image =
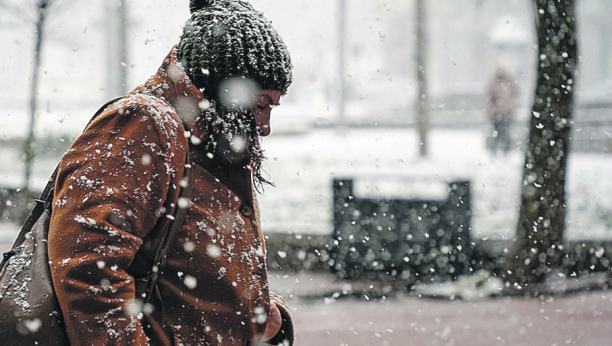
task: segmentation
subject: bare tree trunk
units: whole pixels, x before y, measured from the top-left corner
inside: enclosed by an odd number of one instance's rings
[[[427,65],[426,28],[425,7],[426,5],[425,0],[416,0],[416,11],[417,15],[416,28],[416,54],[418,89],[417,92],[417,130],[419,134],[419,152],[422,157],[427,156],[428,152],[428,142],[427,138],[430,124],[429,113],[429,106],[427,82]]]
[[[24,144],[23,150],[25,158],[24,191],[26,198],[29,196],[32,165],[35,155],[33,145],[35,140],[34,135],[37,108],[38,84],[40,68],[42,46],[43,40],[43,31],[45,22],[47,15],[47,11],[49,4],[49,0],[39,0],[36,7],[37,7],[38,15],[36,25],[36,34],[34,50],[34,62],[32,72],[30,95],[30,122],[28,135]]]
[[[516,241],[509,263],[507,280],[516,285],[542,282],[555,266],[559,266],[563,240],[566,204],[565,199],[566,166],[570,145],[570,127],[573,104],[574,80],[577,58],[577,36],[575,30],[574,0],[555,1],[551,0],[534,0],[539,47],[538,62],[538,76],[527,150],[526,151],[520,212]]]

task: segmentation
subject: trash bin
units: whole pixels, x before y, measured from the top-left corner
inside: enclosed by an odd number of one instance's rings
[[[334,230],[330,264],[333,272],[341,279],[385,279],[402,280],[409,284],[449,280],[469,272],[470,248],[470,181],[453,181],[448,183],[447,195],[445,199],[436,200],[430,199],[363,198],[356,197],[353,190],[354,179],[333,179],[333,198]]]

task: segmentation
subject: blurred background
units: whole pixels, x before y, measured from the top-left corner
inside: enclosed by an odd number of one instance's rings
[[[334,176],[400,175],[407,179],[470,179],[474,196],[472,234],[479,237],[510,237],[515,233],[522,161],[535,82],[537,46],[532,4],[529,0],[487,1],[428,1],[423,12],[423,49],[418,51],[416,1],[301,1],[281,2],[253,0],[253,5],[267,15],[289,47],[294,63],[294,83],[273,116],[273,134],[263,142],[269,158],[265,169],[278,188],[268,188],[260,200],[265,230],[272,233],[332,234],[331,181]],[[100,105],[115,97],[125,94],[154,74],[167,53],[177,41],[189,13],[187,1],[169,4],[159,1],[90,1],[50,0],[43,33],[35,118],[35,155],[31,178],[33,189],[41,189],[58,160]],[[568,238],[605,238],[612,235],[612,203],[603,197],[611,193],[609,153],[612,148],[612,131],[608,109],[612,102],[612,24],[607,19],[612,5],[597,0],[577,1],[579,62],[568,181],[569,197]],[[20,146],[28,134],[37,13],[35,0],[16,2],[3,0],[0,15],[1,68],[0,101],[0,139],[1,145],[0,186],[12,188],[24,187],[24,167]],[[504,157],[490,155],[492,128],[484,110],[487,84],[499,66],[507,68],[517,89],[519,101],[511,124],[512,150]],[[423,145],[416,116],[419,97],[418,70],[425,69],[430,130]],[[410,189],[395,187],[390,190],[411,195]],[[426,63],[418,64],[419,52]]]
[[[327,272],[334,268],[334,179],[352,180],[352,197],[375,200],[444,200],[452,191],[448,183],[468,180],[470,197],[467,245],[482,245],[487,256],[501,255],[517,229],[524,158],[536,78],[537,50],[533,2],[528,0],[382,0],[288,1],[250,0],[271,21],[289,48],[294,66],[294,82],[272,116],[272,134],[262,142],[268,158],[263,169],[277,187],[267,187],[259,197],[264,231],[268,239],[270,268],[288,296],[297,292],[333,300],[358,286],[334,282],[332,290],[309,275],[307,289],[287,285],[286,275],[310,269]],[[174,2],[151,0],[100,1],[49,0],[42,38],[34,131],[34,157],[29,185],[24,181],[26,166],[22,146],[30,131],[31,98],[39,2],[0,0],[0,79],[0,185],[2,189],[0,239],[8,247],[20,229],[15,217],[20,201],[12,195],[28,185],[35,191],[41,190],[62,155],[95,112],[106,101],[125,94],[154,74],[171,47],[177,43],[189,14],[188,1]],[[612,21],[612,3],[598,0],[580,0],[576,2],[579,55],[569,161],[567,171],[567,212],[565,238],[575,244],[597,244],[584,250],[596,259],[592,266],[608,271],[609,242],[612,238],[612,160]],[[497,135],[485,111],[489,83],[499,68],[507,70],[517,91],[517,102],[510,125],[510,149],[504,152],[493,150]],[[425,125],[416,115],[427,114]]]

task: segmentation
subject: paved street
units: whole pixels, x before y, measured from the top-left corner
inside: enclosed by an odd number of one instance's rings
[[[333,299],[344,291],[361,292],[362,283],[337,282],[325,275],[302,274],[298,275],[273,271],[270,275],[272,289],[285,297],[293,310],[297,339],[296,346],[428,346],[480,346],[501,345],[524,346],[553,346],[570,345],[593,346],[612,346],[612,290],[578,294],[563,297],[545,298],[501,298],[472,302],[429,299],[407,296],[396,298],[379,299],[359,297]],[[1,242],[0,250],[4,251],[10,247],[10,243]]]
[[[313,300],[300,299],[299,295],[309,290],[323,292],[326,280],[320,277],[280,275],[273,273],[272,288],[289,296],[293,290],[295,299],[290,299],[297,333],[297,346],[315,345],[336,346],[404,346],[413,345],[474,346],[505,345],[521,346],[568,345],[599,346],[612,345],[612,291],[601,291],[554,298],[501,298],[474,302],[425,299],[406,297],[381,300],[349,298],[336,300],[321,298]],[[344,284],[330,283],[340,292]]]

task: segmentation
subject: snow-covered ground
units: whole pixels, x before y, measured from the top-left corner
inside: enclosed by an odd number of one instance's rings
[[[276,188],[267,188],[260,200],[264,228],[270,232],[284,232],[328,234],[332,233],[332,178],[337,177],[356,177],[356,195],[376,193],[383,196],[426,197],[445,195],[444,183],[457,179],[469,179],[471,184],[473,216],[472,221],[472,236],[477,237],[501,238],[513,236],[517,224],[524,153],[519,151],[493,157],[485,146],[485,130],[432,129],[429,138],[429,155],[425,158],[419,157],[417,133],[411,128],[360,128],[341,131],[332,129],[317,129],[299,136],[271,136],[263,141],[269,159],[265,168],[276,184]],[[612,200],[608,197],[612,192],[612,181],[606,178],[612,174],[612,160],[608,155],[588,153],[572,153],[569,160],[568,181],[568,239],[610,239],[612,235]]]
[[[513,236],[517,223],[524,154],[518,150],[494,157],[485,148],[485,131],[481,129],[432,129],[429,138],[429,155],[425,158],[419,157],[417,133],[411,128],[348,128],[343,130],[314,128],[300,133],[289,135],[275,134],[273,118],[273,135],[264,139],[263,145],[268,157],[264,167],[276,187],[266,187],[264,194],[259,196],[264,230],[269,233],[332,234],[332,178],[337,177],[355,177],[357,196],[375,196],[443,198],[446,193],[445,184],[454,179],[469,179],[471,183],[473,217],[472,222],[472,236],[477,237],[504,238]],[[607,154],[585,153],[572,153],[569,160],[568,181],[568,239],[612,239],[612,181],[612,159]],[[19,153],[0,146],[0,186],[16,186],[20,181]],[[44,184],[58,158],[42,158],[34,172],[37,185]],[[0,227],[0,238],[11,238],[18,228],[9,225]],[[277,130],[283,123],[279,118]]]

